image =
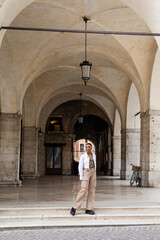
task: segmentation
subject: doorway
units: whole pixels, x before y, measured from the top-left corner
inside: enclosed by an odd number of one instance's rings
[[[62,145],[52,144],[53,145],[50,144],[46,145],[46,174],[49,175],[61,175],[62,173]]]

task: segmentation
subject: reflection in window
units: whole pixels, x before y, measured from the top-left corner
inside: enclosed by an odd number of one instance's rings
[[[53,147],[47,147],[47,168],[53,168]]]
[[[46,132],[57,132],[62,131],[62,118],[59,118],[49,117],[47,123],[46,128]]]
[[[84,152],[84,144],[80,144],[80,152]]]
[[[54,147],[54,168],[61,168],[61,147]]]

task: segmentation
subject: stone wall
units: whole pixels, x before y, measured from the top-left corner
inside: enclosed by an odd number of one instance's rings
[[[130,179],[130,178],[132,174],[132,168],[131,164],[138,166],[140,166],[140,129],[126,129],[126,179]]]
[[[22,150],[23,148],[22,155],[22,178],[35,178],[38,176],[37,165],[38,147],[38,128],[34,127],[24,127],[23,129],[23,133]]]
[[[43,133],[39,133],[38,136],[38,173],[40,176],[44,176],[45,174],[45,163],[46,165],[45,160],[45,149],[44,140],[45,134]]]
[[[121,132],[121,179],[126,179],[126,129],[122,129]]]
[[[155,111],[151,110],[141,114],[141,156],[142,176],[142,186],[159,187],[160,187],[160,111]]]
[[[121,137],[119,136],[114,136],[113,139],[113,176],[120,176],[121,164]]]
[[[20,148],[21,118],[17,114],[1,113],[0,118],[0,165],[1,169],[0,174],[0,184],[11,184],[18,185],[22,182],[19,181],[19,172],[20,152]]]

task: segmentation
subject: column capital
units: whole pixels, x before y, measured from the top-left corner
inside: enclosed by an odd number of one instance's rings
[[[140,128],[125,128],[127,129],[122,129],[121,132],[121,134],[134,133],[140,133]]]
[[[121,136],[112,136],[112,139],[116,140],[120,140],[121,138]]]
[[[147,110],[146,112],[142,112],[140,115],[140,118],[151,116],[160,116],[160,110]]]
[[[27,132],[32,132],[39,131],[39,128],[35,126],[23,126],[24,131]]]
[[[8,118],[6,119],[13,118],[17,118],[21,119],[22,117],[21,113],[20,115],[19,112],[15,113],[8,113],[0,112],[0,118],[3,119]]]

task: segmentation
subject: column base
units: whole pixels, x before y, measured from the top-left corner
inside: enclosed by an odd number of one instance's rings
[[[151,187],[160,188],[160,171],[150,171],[148,172],[149,180],[149,187]]]
[[[149,187],[149,182],[148,171],[141,171],[141,177],[142,175],[141,182],[141,186],[144,187]]]
[[[133,172],[131,171],[133,170],[127,170],[125,171],[121,171],[121,179],[124,180],[130,180],[131,177]]]
[[[121,180],[126,180],[126,171],[125,170],[121,170],[121,175],[120,173]]]
[[[149,187],[160,188],[160,171],[142,171],[141,174],[142,172],[142,177],[141,186],[145,187]]]
[[[6,181],[0,180],[0,186],[11,186],[9,185],[21,186],[22,185],[22,181],[19,180],[15,181],[17,180],[12,180]]]
[[[118,169],[114,168],[113,171],[113,176],[120,176],[120,169]]]
[[[36,179],[40,177],[40,174],[35,174],[29,173],[31,174],[27,173],[26,174],[22,174],[21,177],[23,179]]]

